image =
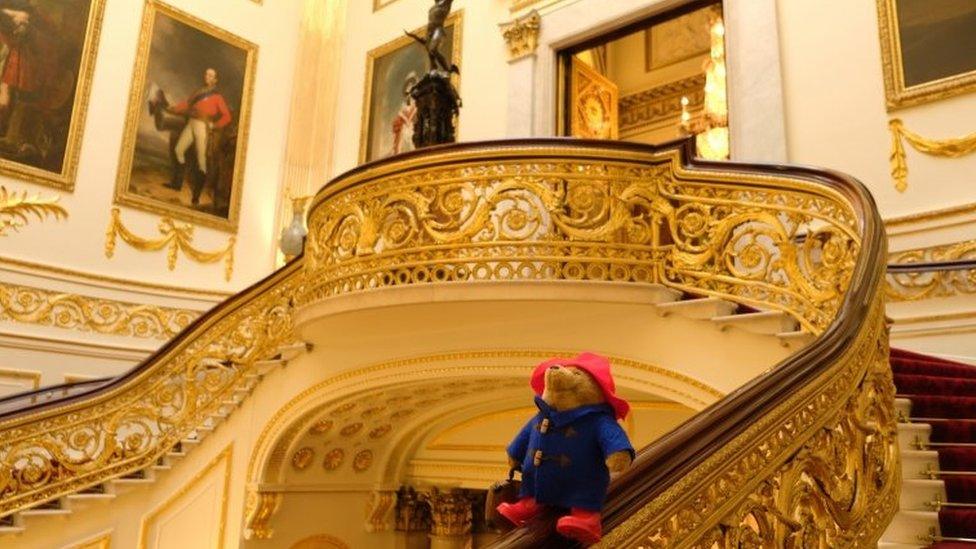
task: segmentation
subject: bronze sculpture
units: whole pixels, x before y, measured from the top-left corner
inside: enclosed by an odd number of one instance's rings
[[[429,61],[428,71],[408,92],[414,98],[417,108],[413,137],[413,142],[416,148],[455,142],[455,119],[459,112],[461,101],[457,91],[451,81],[451,73],[459,74],[459,68],[448,60],[441,51],[441,47],[447,37],[445,24],[450,12],[453,0],[435,0],[429,11],[426,37],[421,37],[409,32],[405,32],[426,49]]]
[[[453,0],[435,0],[434,4],[429,11],[426,38],[420,37],[412,33],[405,31],[407,35],[414,39],[424,47],[428,53],[430,70],[438,70],[449,73],[459,73],[458,67],[448,61],[440,51],[440,47],[446,37],[445,24],[447,18],[450,13]]]

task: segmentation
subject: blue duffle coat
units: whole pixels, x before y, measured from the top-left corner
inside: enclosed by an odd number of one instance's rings
[[[533,497],[542,504],[596,511],[602,510],[610,477],[605,461],[608,456],[620,451],[629,451],[633,458],[634,450],[626,434],[615,419],[613,409],[607,404],[589,405],[562,412],[554,410],[539,396],[534,400],[540,412],[524,426],[508,448],[508,454],[522,465],[521,497]]]

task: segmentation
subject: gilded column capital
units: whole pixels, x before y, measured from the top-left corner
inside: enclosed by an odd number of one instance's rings
[[[430,506],[423,496],[419,494],[411,487],[402,487],[396,494],[395,518],[396,530],[403,532],[423,532],[430,530],[431,518]]]
[[[461,536],[470,535],[472,528],[472,499],[469,493],[463,490],[453,489],[448,491],[444,491],[434,488],[429,495],[428,499],[430,504],[431,514],[431,535],[436,536]]]
[[[502,33],[509,50],[509,62],[515,61],[535,54],[538,44],[538,39],[541,28],[541,17],[537,10],[533,10],[527,14],[511,21],[500,25]]]

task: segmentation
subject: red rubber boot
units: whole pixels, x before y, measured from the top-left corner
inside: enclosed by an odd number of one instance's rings
[[[594,544],[600,541],[602,534],[601,516],[599,512],[585,510],[578,508],[572,508],[570,515],[563,516],[557,522],[556,529],[558,533],[564,536],[578,541],[586,545]]]
[[[509,521],[513,524],[520,527],[536,516],[543,510],[544,506],[537,503],[535,499],[531,497],[525,497],[514,503],[502,503],[496,507],[496,510]]]

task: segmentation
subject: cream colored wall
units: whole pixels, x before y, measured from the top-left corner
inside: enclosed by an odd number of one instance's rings
[[[139,252],[119,239],[112,259],[105,258],[105,232],[109,223],[123,131],[144,4],[141,0],[106,1],[105,9],[74,193],[69,193],[0,176],[0,183],[10,190],[26,190],[44,195],[59,195],[70,217],[63,221],[31,219],[27,227],[0,239],[0,292],[10,291],[8,284],[66,294],[89,304],[95,297],[116,302],[203,311],[222,299],[221,293],[231,293],[268,274],[273,267],[276,236],[274,226],[282,170],[301,5],[297,0],[257,3],[247,0],[170,0],[169,4],[259,45],[240,216],[232,280],[224,280],[224,263],[198,264],[181,253],[174,271],[167,270],[166,252]],[[159,346],[167,338],[132,337],[77,328],[52,327],[50,323],[10,320],[0,311],[0,367],[41,372],[43,385],[62,382],[64,373],[98,376],[118,374]],[[159,217],[123,206],[121,217],[127,228],[145,238],[158,238]],[[207,251],[225,247],[230,233],[196,226],[192,245]],[[128,281],[170,286],[165,289],[134,288],[124,283]],[[40,265],[11,267],[2,261],[13,259]],[[201,296],[186,289],[212,290]],[[45,306],[54,303],[45,297]]]
[[[779,0],[777,6],[780,19],[780,32],[786,106],[789,158],[791,162],[823,166],[847,172],[861,179],[873,193],[884,216],[889,217],[976,202],[976,188],[972,183],[972,175],[976,170],[976,155],[958,159],[940,159],[924,156],[908,148],[909,186],[905,193],[896,192],[890,173],[889,160],[891,140],[887,124],[890,118],[901,117],[908,128],[927,137],[942,138],[959,136],[976,131],[976,93],[888,113],[886,111],[876,1],[825,0],[818,2]]]

